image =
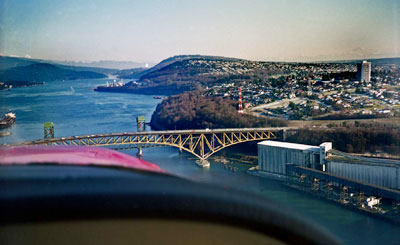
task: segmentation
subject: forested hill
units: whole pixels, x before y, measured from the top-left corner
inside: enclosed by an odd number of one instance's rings
[[[152,128],[161,130],[186,129],[202,129],[209,128],[213,129],[220,128],[239,128],[252,127],[287,126],[287,122],[283,120],[252,116],[244,114],[240,115],[237,111],[237,102],[216,97],[214,98],[202,96],[199,92],[186,92],[179,95],[171,96],[163,100],[163,102],[157,106],[156,111],[152,114],[151,124]]]
[[[44,63],[53,65],[59,68],[64,69],[75,71],[89,71],[104,74],[111,74],[119,71],[120,70],[100,67],[93,67],[87,66],[91,64],[89,63],[84,66],[75,66],[62,64],[64,63],[68,64],[68,62],[61,62],[49,60],[34,59],[28,58],[17,57],[1,56],[0,54],[0,72],[3,72],[8,69],[19,67],[27,66],[33,64]]]
[[[335,128],[334,130],[326,129],[300,129],[288,136],[287,139],[290,142],[315,145],[328,141],[332,142],[335,149],[350,153],[371,153],[382,152],[391,154],[398,157],[400,156],[400,131],[396,126],[394,129],[392,125],[387,125],[381,126],[383,124],[363,122],[357,127],[349,127]]]
[[[46,81],[65,80],[86,79],[103,78],[108,77],[101,73],[94,72],[90,71],[77,71],[66,69],[60,68],[54,65],[46,63],[34,63],[24,66],[19,66],[0,71],[0,80],[5,81],[17,81],[40,82]]]

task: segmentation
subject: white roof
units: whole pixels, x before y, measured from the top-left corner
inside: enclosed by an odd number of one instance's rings
[[[285,148],[300,150],[314,151],[318,151],[320,150],[319,146],[315,146],[302,144],[292,143],[287,142],[283,142],[267,140],[259,143],[257,144],[262,145],[271,146]]]

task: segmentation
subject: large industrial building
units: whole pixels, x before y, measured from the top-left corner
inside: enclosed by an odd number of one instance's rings
[[[327,162],[326,167],[326,171],[335,175],[344,177],[370,184],[400,190],[400,162],[392,160],[384,160],[377,162],[377,159],[371,159],[355,157],[347,157],[332,155]]]
[[[319,146],[314,146],[308,145],[274,141],[267,140],[258,143],[258,167],[259,171],[263,171],[275,174],[286,175],[286,163],[294,164],[320,170],[325,170],[325,160],[327,152],[332,148],[332,143],[328,142],[324,143]]]
[[[285,142],[271,141],[269,140],[258,143],[258,171],[265,173],[283,175],[287,174],[287,169],[288,164],[301,166],[326,172],[338,176],[347,178],[365,183],[388,188],[400,190],[400,161],[381,159],[376,159],[352,156],[332,149],[332,143],[328,142],[324,143],[319,146],[315,146]]]

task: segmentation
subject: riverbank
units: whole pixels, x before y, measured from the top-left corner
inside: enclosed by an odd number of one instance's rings
[[[127,85],[117,87],[97,86],[94,90],[94,91],[101,92],[122,93],[129,93],[147,95],[159,95],[168,96],[178,94],[191,89],[184,87],[179,87],[175,84],[169,85],[147,86],[129,86],[129,84],[125,84]]]
[[[35,82],[17,81],[3,81],[5,82],[0,82],[0,90],[4,90],[9,89],[21,87],[27,87],[31,88],[34,86],[38,86],[46,84],[43,82]]]

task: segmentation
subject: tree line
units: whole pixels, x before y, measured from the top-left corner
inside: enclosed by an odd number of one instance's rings
[[[290,142],[314,145],[318,145],[323,142],[332,142],[335,149],[350,153],[364,153],[368,152],[373,153],[382,151],[391,154],[400,155],[400,133],[398,129],[382,128],[375,128],[375,130],[370,130],[372,129],[349,127],[351,128],[341,128],[333,130],[313,129],[306,129],[298,130],[285,139]]]

